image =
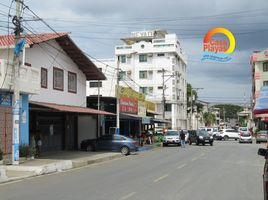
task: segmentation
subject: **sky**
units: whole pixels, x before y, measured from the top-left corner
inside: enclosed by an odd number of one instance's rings
[[[57,32],[71,32],[71,37],[83,51],[98,59],[114,57],[114,47],[123,43],[119,39],[130,35],[130,32],[157,29],[165,29],[170,33],[176,33],[180,41],[183,50],[187,56],[187,82],[191,83],[193,87],[200,87],[204,89],[198,91],[199,99],[213,104],[218,103],[233,103],[243,105],[249,105],[251,96],[251,75],[250,56],[253,51],[268,48],[268,0],[259,0],[255,1],[249,0],[208,0],[204,1],[200,0],[168,0],[164,1],[156,0],[138,0],[134,1],[118,0],[100,0],[96,1],[78,0],[48,0],[44,1],[24,0],[24,4],[28,6],[30,10],[24,9],[23,15],[25,30],[27,33],[49,32],[53,31],[40,21],[34,20],[32,11]],[[236,48],[231,56],[232,60],[226,63],[222,63],[211,61],[201,61],[203,54],[203,38],[207,31],[216,27],[224,27],[230,30],[234,34],[236,41]],[[0,5],[0,34],[7,34],[7,14],[12,0],[1,0]],[[10,15],[14,14],[15,3],[11,5]]]

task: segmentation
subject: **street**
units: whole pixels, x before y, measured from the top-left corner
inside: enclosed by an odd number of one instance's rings
[[[133,200],[153,199],[174,200],[180,199],[185,200],[258,200],[263,199],[262,179],[262,173],[264,161],[263,157],[257,156],[257,151],[259,147],[264,147],[264,144],[240,144],[236,141],[216,141],[213,146],[191,146],[187,145],[185,149],[175,146],[160,148],[150,151],[117,159],[99,164],[77,169],[39,177],[31,178],[16,182],[0,185],[0,194],[1,200],[45,200],[50,199],[61,200],[80,200],[84,199],[113,200],[124,200],[128,199]]]

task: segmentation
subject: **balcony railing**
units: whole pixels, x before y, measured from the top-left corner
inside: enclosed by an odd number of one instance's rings
[[[18,85],[21,93],[36,94],[40,93],[40,69],[38,68],[22,65],[21,65],[19,69]],[[6,60],[0,59],[0,89],[5,90],[13,91],[14,90],[13,85],[14,81],[13,80],[13,66],[11,62],[7,62]]]

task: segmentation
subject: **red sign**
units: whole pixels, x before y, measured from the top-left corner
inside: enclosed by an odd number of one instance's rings
[[[137,114],[138,112],[138,99],[134,99],[126,97],[120,97],[120,112],[129,113]]]

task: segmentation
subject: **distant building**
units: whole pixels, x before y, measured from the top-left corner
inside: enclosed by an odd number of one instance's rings
[[[252,102],[253,112],[253,116],[255,123],[255,124],[259,129],[263,129],[268,126],[268,103],[267,105],[268,97],[267,99],[268,91],[268,58],[268,49],[264,49],[266,50],[252,52],[251,59],[250,58],[252,70],[252,96],[253,100]]]
[[[163,30],[153,30],[151,31],[132,32],[130,36],[121,39],[124,44],[115,47],[116,60],[107,59],[102,61],[103,63],[96,64],[107,76],[107,81],[102,81],[101,85],[100,94],[103,96],[115,96],[116,73],[117,61],[120,69],[120,85],[125,86],[129,86],[135,90],[140,92],[146,95],[146,99],[155,102],[157,106],[157,113],[162,113],[156,117],[165,121],[170,121],[170,128],[187,128],[187,116],[186,112],[187,108],[186,99],[186,74],[187,64],[186,57],[183,52],[179,41],[176,34],[170,34]],[[97,82],[89,82],[89,86],[88,95],[97,95]],[[165,110],[164,114],[165,118],[163,119],[163,87],[165,91]]]

